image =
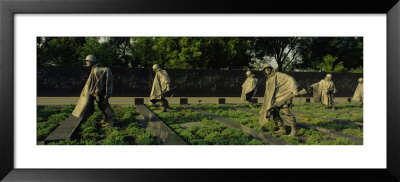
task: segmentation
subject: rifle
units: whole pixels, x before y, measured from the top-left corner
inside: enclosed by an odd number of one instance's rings
[[[164,91],[160,94],[154,97],[158,97],[166,94],[170,92],[171,92],[177,88],[177,86],[175,86],[168,91]]]

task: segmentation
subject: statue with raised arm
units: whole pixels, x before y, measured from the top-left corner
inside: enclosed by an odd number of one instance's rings
[[[246,74],[247,77],[245,81],[242,85],[242,89],[241,100],[243,101],[247,101],[252,108],[253,106],[253,101],[252,97],[256,94],[257,91],[258,79],[254,77],[256,76],[250,71],[247,71]]]
[[[335,110],[334,101],[334,96],[337,92],[337,90],[332,80],[332,76],[331,74],[327,74],[325,78],[320,81],[316,83],[312,84],[310,88],[313,88],[314,102],[321,102],[324,107],[325,108],[332,107],[332,110]]]
[[[113,121],[114,111],[109,104],[108,100],[112,93],[113,89],[113,77],[112,73],[110,69],[106,67],[100,67],[95,56],[93,55],[88,55],[85,60],[87,67],[91,67],[91,71],[87,81],[81,93],[80,97],[72,115],[78,117],[87,118],[93,114],[94,110],[94,100],[102,112],[105,116],[105,121],[111,125],[114,125],[114,119]]]

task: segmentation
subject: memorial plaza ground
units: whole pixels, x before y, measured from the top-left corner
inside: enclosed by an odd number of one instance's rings
[[[37,144],[64,145],[363,145],[363,110],[358,103],[349,102],[347,97],[336,98],[336,111],[322,108],[320,104],[312,102],[312,98],[294,98],[294,106],[290,109],[296,115],[298,131],[295,137],[284,135],[280,136],[276,132],[277,128],[272,121],[261,127],[258,123],[258,113],[261,107],[262,97],[258,98],[258,104],[253,108],[241,102],[239,97],[197,97],[187,98],[187,104],[180,104],[184,98],[167,98],[172,108],[167,112],[161,112],[160,107],[148,105],[148,98],[144,98],[144,104],[135,105],[135,97],[110,97],[110,103],[115,111],[115,125],[111,126],[100,122],[104,117],[97,107],[94,114],[86,120],[82,120],[71,138],[64,140],[48,142],[44,142],[49,135],[68,118],[75,106],[78,97],[38,97],[37,116]],[[286,126],[287,133],[291,132],[290,127]]]

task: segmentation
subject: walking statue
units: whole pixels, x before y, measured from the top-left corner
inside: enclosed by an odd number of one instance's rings
[[[311,85],[309,89],[309,91],[313,90],[314,101],[315,103],[319,102],[322,103],[323,107],[325,108],[332,107],[332,110],[335,110],[334,101],[334,96],[337,92],[337,90],[332,80],[332,76],[331,74],[327,74],[325,78],[318,82]]]
[[[297,84],[294,78],[284,73],[278,72],[275,71],[270,64],[263,64],[263,71],[267,77],[266,84],[266,88],[264,96],[263,103],[262,107],[260,111],[259,124],[262,126],[269,122],[270,115],[272,117],[279,129],[277,133],[281,135],[286,135],[286,130],[284,126],[282,118],[280,116],[280,112],[281,110],[285,120],[290,124],[291,128],[290,136],[295,136],[297,131],[296,124],[296,120],[295,115],[291,113],[290,108],[293,102],[293,98],[299,94],[297,88]]]
[[[151,104],[155,104],[159,101],[161,103],[162,111],[166,112],[169,107],[168,102],[165,98],[165,94],[169,92],[170,90],[170,80],[169,76],[166,71],[167,70],[162,69],[158,64],[154,64],[152,68],[154,72],[156,72],[153,82],[150,95],[150,102]]]
[[[72,113],[73,116],[78,117],[87,118],[94,113],[94,101],[96,101],[100,109],[105,116],[105,121],[111,125],[114,125],[114,119],[113,121],[114,111],[109,104],[108,100],[112,93],[113,89],[113,77],[112,73],[110,69],[106,67],[100,67],[94,55],[88,55],[85,60],[87,67],[91,67],[91,71],[87,81],[81,93],[80,97],[76,106]],[[104,120],[101,121],[104,123]]]
[[[359,78],[358,81],[358,85],[356,89],[352,98],[352,101],[359,102],[361,103],[360,107],[364,106],[363,105],[363,78]]]
[[[247,71],[246,74],[247,77],[245,81],[242,85],[242,89],[241,100],[243,101],[247,101],[249,104],[252,108],[254,103],[252,98],[256,93],[257,91],[258,79],[254,77],[256,76],[250,71]]]

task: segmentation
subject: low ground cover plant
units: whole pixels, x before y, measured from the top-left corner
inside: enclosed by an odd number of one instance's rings
[[[264,144],[261,140],[255,139],[246,134],[239,130],[227,127],[227,126],[212,121],[212,119],[190,109],[185,108],[180,106],[171,105],[171,109],[167,112],[156,112],[157,108],[153,106],[149,106],[150,109],[154,111],[159,118],[179,136],[189,144],[194,145],[260,145]],[[193,123],[190,128],[183,127],[182,124],[186,124],[188,123]]]
[[[258,115],[244,111],[236,110],[235,107],[241,108],[245,108],[253,111],[257,109],[257,105],[255,108],[251,108],[247,105],[242,104],[233,106],[220,105],[214,104],[205,104],[201,105],[195,105],[194,107],[201,109],[216,115],[222,117],[226,118],[232,121],[249,127],[258,131],[264,132],[272,136],[279,137],[289,143],[301,145],[301,144],[310,145],[351,145],[355,143],[345,138],[334,138],[326,135],[318,131],[312,130],[310,129],[300,128],[298,132],[296,137],[288,136],[278,136],[276,133],[277,128],[274,122],[269,122],[261,128],[258,122]],[[353,132],[358,132],[349,129],[348,133]],[[290,131],[290,127],[286,126],[286,130]],[[330,127],[335,127],[334,125]]]
[[[142,145],[157,144],[156,140],[149,132],[142,128],[140,126],[135,117],[138,114],[133,106],[113,106],[115,113],[114,119],[116,124],[114,126],[106,125],[102,125],[100,121],[104,119],[104,116],[96,105],[95,111],[92,116],[83,121],[78,129],[78,133],[74,139],[48,143],[51,145]],[[68,105],[64,106],[38,106],[38,116],[37,139],[38,141],[42,140],[46,137],[71,114],[75,106],[76,105]]]
[[[356,122],[361,123],[363,122],[363,108],[359,107],[359,103],[344,102],[336,104],[336,108],[335,112],[330,109],[324,109],[321,104],[309,103],[294,104],[291,111],[296,115],[297,122],[304,122],[304,123],[329,129],[342,132],[351,135],[359,137],[363,137],[363,131],[362,127],[355,124]],[[245,109],[254,112],[259,112],[261,108],[261,105],[257,105],[254,107],[250,107],[246,104],[238,104],[234,107]]]

